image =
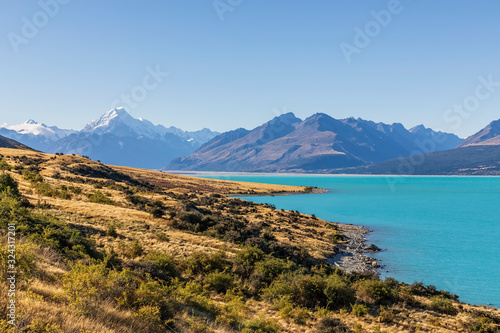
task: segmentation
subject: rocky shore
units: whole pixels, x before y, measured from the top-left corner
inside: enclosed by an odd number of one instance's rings
[[[337,252],[335,256],[327,261],[332,265],[344,269],[348,272],[372,272],[377,273],[381,267],[380,263],[373,258],[370,257],[366,254],[379,252],[382,250],[373,244],[367,246],[366,241],[366,235],[372,231],[364,227],[346,224],[334,223],[340,232],[344,235],[346,243],[340,244],[337,245]]]

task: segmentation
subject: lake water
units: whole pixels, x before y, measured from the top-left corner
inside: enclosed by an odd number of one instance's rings
[[[373,255],[384,265],[382,277],[390,276],[408,283],[419,281],[459,294],[461,301],[474,304],[500,306],[500,177],[396,177],[374,176],[276,175],[247,175],[215,176],[202,176],[210,178],[291,185],[313,186],[328,189],[329,193],[266,197],[241,197],[254,202],[275,204],[278,209],[298,210],[304,213],[313,214],[325,220],[365,226],[374,231],[368,237],[368,243],[374,243],[386,251]]]

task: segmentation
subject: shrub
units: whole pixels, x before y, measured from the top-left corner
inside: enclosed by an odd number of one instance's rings
[[[39,183],[43,182],[44,180],[43,176],[41,176],[38,172],[32,171],[26,169],[24,170],[23,171],[23,178],[31,182],[32,184]]]
[[[192,276],[203,274],[208,274],[217,271],[223,271],[231,266],[224,252],[207,253],[203,252],[193,252],[182,264],[187,275]]]
[[[0,160],[0,170],[5,170],[10,171],[12,168],[6,161]]]
[[[499,326],[495,325],[494,321],[484,316],[480,318],[475,320],[468,325],[468,329],[472,332],[483,333],[498,333],[499,331]]]
[[[431,298],[431,302],[430,307],[434,310],[443,313],[451,315],[456,315],[458,312],[454,306],[453,305],[451,300],[446,298],[442,296],[435,296]]]
[[[333,274],[326,278],[326,286],[324,292],[327,298],[327,306],[330,308],[338,308],[346,306],[353,303],[355,301],[354,292],[350,287],[349,283],[343,278],[337,274]]]
[[[100,191],[97,191],[91,194],[88,194],[88,198],[90,202],[97,203],[112,205],[114,205],[114,201],[105,195]]]
[[[393,309],[391,308],[385,307],[381,307],[379,314],[378,321],[382,323],[389,323],[393,322],[394,318],[395,318]]]
[[[245,333],[278,333],[279,331],[278,325],[273,321],[264,319],[255,319],[247,322],[243,331]]]
[[[150,252],[146,257],[146,259],[154,264],[158,272],[157,271],[156,275],[165,280],[169,279],[174,278],[180,275],[173,257],[164,252]]]
[[[247,310],[245,303],[242,301],[241,297],[230,295],[231,296],[225,295],[227,300],[229,297],[229,302],[221,306],[219,315],[217,316],[216,321],[217,322],[227,326],[232,327],[238,330],[242,328],[244,320],[244,314]]]
[[[397,298],[388,284],[383,281],[379,280],[361,280],[356,282],[354,286],[356,290],[356,297],[364,302],[373,303],[390,302]]]
[[[242,275],[246,277],[250,276],[250,275],[254,269],[256,263],[265,259],[265,254],[262,250],[256,247],[247,247],[237,253],[234,262],[234,267],[235,271]]]
[[[316,333],[347,333],[352,332],[349,328],[342,323],[339,319],[333,318],[322,318],[318,323],[316,326]]]
[[[13,197],[16,198],[20,198],[21,196],[20,192],[19,191],[17,182],[8,174],[2,174],[4,175],[0,175],[0,194]]]
[[[328,301],[327,296],[324,292],[327,285],[326,281],[322,276],[316,275],[303,275],[298,274],[294,275],[281,276],[277,279],[268,287],[263,290],[263,296],[267,299],[278,299],[282,297],[289,297],[292,302],[300,306],[311,308],[318,306],[328,306]]]
[[[138,309],[136,313],[134,313],[134,317],[144,324],[143,330],[150,332],[154,332],[162,330],[163,327],[160,312],[160,308],[157,306],[153,306],[147,305]]]
[[[17,272],[16,279],[18,281],[27,281],[35,276],[37,269],[35,257],[34,253],[35,247],[32,243],[16,243],[15,252],[6,244],[1,244],[0,251],[0,277],[2,281],[7,281],[8,273],[11,269],[9,265],[9,260],[13,258],[8,256],[15,254],[15,267]]]
[[[176,292],[179,297],[181,301],[187,305],[192,306],[201,311],[214,316],[218,314],[218,310],[216,306],[212,300],[206,296],[206,293],[201,285],[193,281],[191,281],[186,283],[183,287],[177,287]]]
[[[68,189],[73,193],[78,195],[82,193],[82,189],[81,187],[73,186],[69,186]]]
[[[117,237],[117,230],[115,225],[113,224],[111,225],[109,225],[106,230],[106,235],[112,237]]]
[[[367,314],[368,314],[368,307],[362,304],[353,304],[352,307],[351,313],[357,317],[361,317]]]
[[[143,248],[141,244],[138,240],[133,240],[130,244],[126,244],[126,245],[123,243],[119,244],[122,246],[124,255],[129,258],[134,258],[139,256],[143,254]]]
[[[90,239],[83,237],[79,231],[54,217],[48,215],[32,213],[22,206],[20,201],[14,198],[5,197],[0,199],[0,222],[5,225],[5,230],[7,222],[16,222],[16,231],[30,240],[42,245],[50,247],[71,258],[97,257],[101,255],[96,251],[93,243]]]
[[[51,197],[55,197],[59,195],[58,191],[51,186],[50,184],[43,182],[39,183],[36,183],[34,186],[35,189],[39,195],[41,195]]]
[[[204,279],[204,284],[207,289],[216,291],[220,293],[226,291],[234,286],[234,280],[233,276],[229,274],[224,272],[220,272],[216,271],[216,272],[208,274]]]

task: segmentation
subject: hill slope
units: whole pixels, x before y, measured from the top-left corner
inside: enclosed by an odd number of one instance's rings
[[[0,135],[0,148],[7,148],[20,149],[31,150],[31,148],[20,143],[16,141],[5,137]]]
[[[332,171],[332,173],[371,174],[412,175],[500,175],[500,145],[471,145],[465,147],[396,159],[390,160],[375,164],[353,168],[340,169]]]
[[[222,193],[304,191],[303,187],[295,187],[202,179],[167,174],[154,171],[104,165],[80,156],[49,155],[37,152],[1,148],[0,153],[11,170],[0,175],[0,235],[7,241],[7,230],[16,229],[16,328],[7,322],[8,288],[6,283],[0,284],[0,331],[5,332],[152,332],[351,332],[355,331],[422,332],[490,331],[499,330],[500,310],[457,303],[455,295],[418,283],[408,285],[392,280],[381,281],[371,273],[348,273],[327,265],[325,260],[346,246],[346,231],[353,232],[356,227],[329,223],[312,216],[227,197]],[[6,260],[12,248],[4,241],[0,248],[0,275],[3,280],[11,276]]]
[[[422,152],[422,145],[430,146],[432,151],[454,147],[462,141],[456,135],[435,132],[422,126],[417,127],[408,132],[401,123],[391,125],[352,118],[337,120],[325,114],[316,114],[302,121],[289,112],[276,118],[251,131],[239,130],[222,134],[201,147],[190,156],[174,159],[164,170],[171,170],[283,172],[323,172],[327,169],[357,166],[367,163],[377,162],[401,156],[407,156]],[[432,141],[433,145],[427,145],[428,141]]]

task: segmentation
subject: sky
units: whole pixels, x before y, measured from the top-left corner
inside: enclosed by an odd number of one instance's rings
[[[242,127],[251,129],[285,112],[291,112],[303,119],[317,112],[326,113],[336,118],[356,117],[386,123],[400,122],[408,128],[419,124],[467,137],[500,117],[500,19],[500,1],[392,0],[388,1],[370,0],[305,1],[289,0],[155,0],[145,1],[117,0],[60,0],[22,1],[0,0],[0,124],[16,124],[29,119],[64,128],[82,129],[87,122],[100,116],[112,107],[123,106],[132,116],[144,118],[156,123],[194,131],[206,127],[220,132]]]

